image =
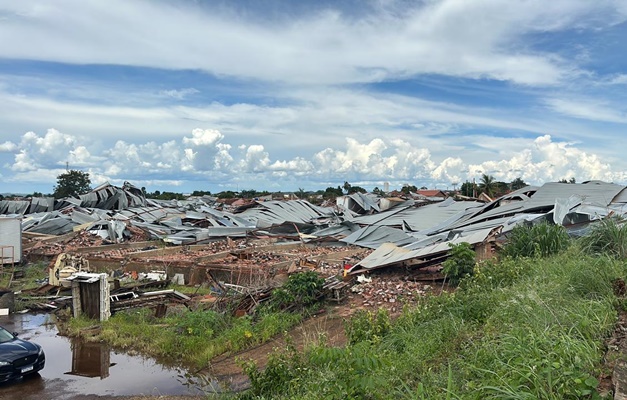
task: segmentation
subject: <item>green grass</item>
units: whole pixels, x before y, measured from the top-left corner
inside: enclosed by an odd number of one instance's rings
[[[205,295],[216,294],[211,287],[206,285],[196,286],[189,286],[181,285],[169,284],[167,289],[172,289],[184,294],[189,295]]]
[[[289,303],[283,303],[272,297],[270,302],[265,303],[256,308],[254,314],[236,318],[228,312],[219,313],[212,310],[196,310],[192,311],[182,307],[170,307],[165,318],[155,318],[151,309],[132,309],[117,313],[108,320],[100,324],[100,333],[86,338],[90,340],[104,340],[116,348],[132,351],[159,358],[166,358],[172,362],[190,365],[200,369],[209,365],[210,360],[218,355],[236,352],[267,341],[297,325],[311,310],[320,294],[324,280],[312,271],[291,275],[287,283],[278,290],[284,296],[277,296],[284,300],[289,298]],[[81,331],[93,325],[95,321],[84,318],[69,319],[66,329],[69,336],[81,336]],[[280,311],[289,307],[293,312]]]
[[[37,263],[30,264],[23,266],[17,266],[14,268],[11,266],[4,266],[2,270],[4,273],[0,275],[0,287],[7,287],[11,279],[11,275],[14,269],[17,270],[21,270],[25,273],[23,278],[16,279],[11,282],[11,289],[16,291],[18,290],[30,288],[36,288],[41,285],[36,281],[47,277],[47,264],[43,262],[39,262]]]
[[[612,249],[621,248],[623,234],[617,231],[601,240],[584,239],[569,247],[561,229],[542,225],[537,228],[527,228],[514,235],[515,248],[498,259],[476,265],[472,274],[463,279],[455,292],[424,298],[416,307],[406,308],[393,322],[385,312],[359,313],[344,326],[350,343],[340,348],[330,347],[323,342],[314,342],[299,352],[290,344],[271,356],[266,368],[262,370],[249,361],[243,364],[251,380],[251,389],[236,396],[245,399],[593,399],[598,399],[597,379],[603,372],[604,342],[615,326],[619,308],[627,304],[624,298],[617,298],[613,288],[616,281],[627,280],[627,261]],[[262,307],[255,317],[235,318],[210,311],[169,310],[167,318],[155,319],[150,310],[134,310],[117,314],[102,325],[102,333],[92,340],[106,340],[115,346],[203,368],[216,355],[240,350],[266,340],[298,323],[303,315],[278,311],[279,307]],[[92,320],[77,319],[69,323],[74,333],[94,324]],[[616,242],[602,247],[589,246],[591,242],[605,244],[604,239]],[[532,240],[533,246],[526,246],[526,239]]]
[[[99,335],[86,337],[87,340],[104,340],[116,348],[161,358],[166,358],[171,362],[180,363],[201,369],[209,365],[209,361],[216,356],[228,352],[235,352],[266,341],[298,324],[302,318],[299,314],[267,313],[254,320],[248,316],[237,318],[211,311],[191,311],[181,308],[175,311],[171,309],[165,318],[155,318],[151,309],[136,309],[117,313],[108,320],[99,324],[101,328]],[[94,325],[95,321],[85,318],[68,320],[68,335],[73,336],[81,336],[81,331]]]
[[[352,340],[346,347],[332,350],[321,344],[315,344],[301,352],[292,351],[276,357],[269,367],[269,374],[249,367],[248,372],[254,374],[253,387],[241,398],[314,399],[556,399],[590,399],[601,398],[596,391],[597,377],[601,374],[604,343],[616,323],[618,300],[611,289],[614,279],[627,277],[627,266],[620,260],[587,256],[575,246],[550,257],[509,258],[476,266],[474,276],[463,281],[456,292],[426,299],[417,307],[405,310],[400,317],[383,330],[377,327],[377,319],[363,316],[349,324],[349,328],[364,333],[361,341]],[[371,332],[378,332],[373,341]]]

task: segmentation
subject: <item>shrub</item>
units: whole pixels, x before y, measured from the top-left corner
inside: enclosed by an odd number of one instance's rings
[[[465,277],[472,275],[476,263],[475,258],[475,253],[468,242],[464,242],[457,244],[448,244],[451,248],[449,257],[443,264],[443,272],[448,279],[450,283],[456,285]]]
[[[314,303],[321,296],[324,283],[324,279],[319,276],[315,271],[308,271],[307,272],[297,273],[290,276],[285,284],[280,288],[275,289],[272,294],[271,306],[278,309],[284,309],[288,307],[305,307]]]

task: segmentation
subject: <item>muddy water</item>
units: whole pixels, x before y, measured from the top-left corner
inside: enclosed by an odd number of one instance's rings
[[[219,385],[215,382],[208,382],[207,378],[195,377],[187,371],[179,368],[166,366],[150,359],[118,352],[101,343],[84,343],[58,335],[53,314],[14,314],[7,316],[0,316],[0,324],[10,331],[19,333],[19,337],[42,345],[46,354],[46,366],[39,374],[29,378],[8,383],[0,383],[0,399],[40,400],[45,399],[71,399],[78,395],[111,396],[136,395],[196,395],[219,390]]]

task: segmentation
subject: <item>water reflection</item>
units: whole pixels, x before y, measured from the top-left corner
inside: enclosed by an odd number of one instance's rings
[[[117,364],[110,362],[110,358],[111,350],[109,345],[101,343],[85,342],[75,339],[71,340],[72,358],[72,370],[65,373],[85,377],[98,377],[102,379],[109,377],[109,368]]]
[[[220,384],[212,378],[193,374],[182,368],[164,365],[153,359],[121,353],[102,343],[83,342],[58,335],[54,314],[12,314],[8,316],[0,316],[0,325],[13,332],[18,332],[20,337],[42,345],[46,353],[46,367],[37,375],[32,378],[0,385],[0,399],[9,398],[21,399],[64,398],[80,394],[117,396],[136,395],[200,395],[220,390]]]

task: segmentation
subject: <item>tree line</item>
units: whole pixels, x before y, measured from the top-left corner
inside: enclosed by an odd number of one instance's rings
[[[458,191],[453,190],[463,196],[476,197],[483,193],[492,198],[496,198],[529,185],[519,177],[510,182],[496,181],[492,175],[482,174],[478,183],[467,181],[463,183]],[[56,184],[53,188],[53,193],[49,196],[59,199],[67,197],[77,197],[92,190],[89,173],[78,170],[69,170],[58,175]],[[300,188],[293,193],[298,199],[332,199],[343,195],[357,193],[364,193],[368,191],[360,186],[351,184],[346,180],[343,185],[335,187],[330,186],[323,190],[310,191]],[[195,190],[190,196],[214,196],[220,198],[235,198],[254,199],[270,195],[268,191],[259,191],[252,189],[237,191],[228,190],[213,194],[209,191]],[[146,198],[164,200],[183,200],[189,195],[168,191],[158,191],[148,192],[145,187],[141,187],[142,192]],[[399,192],[406,194],[416,192],[418,188],[412,185],[404,185]],[[371,193],[383,196],[388,194],[376,186]],[[560,183],[575,184],[575,177],[559,180]],[[39,192],[34,192],[30,197],[44,197],[45,195]],[[427,189],[424,185],[421,189]],[[1,194],[0,199],[4,199]]]

